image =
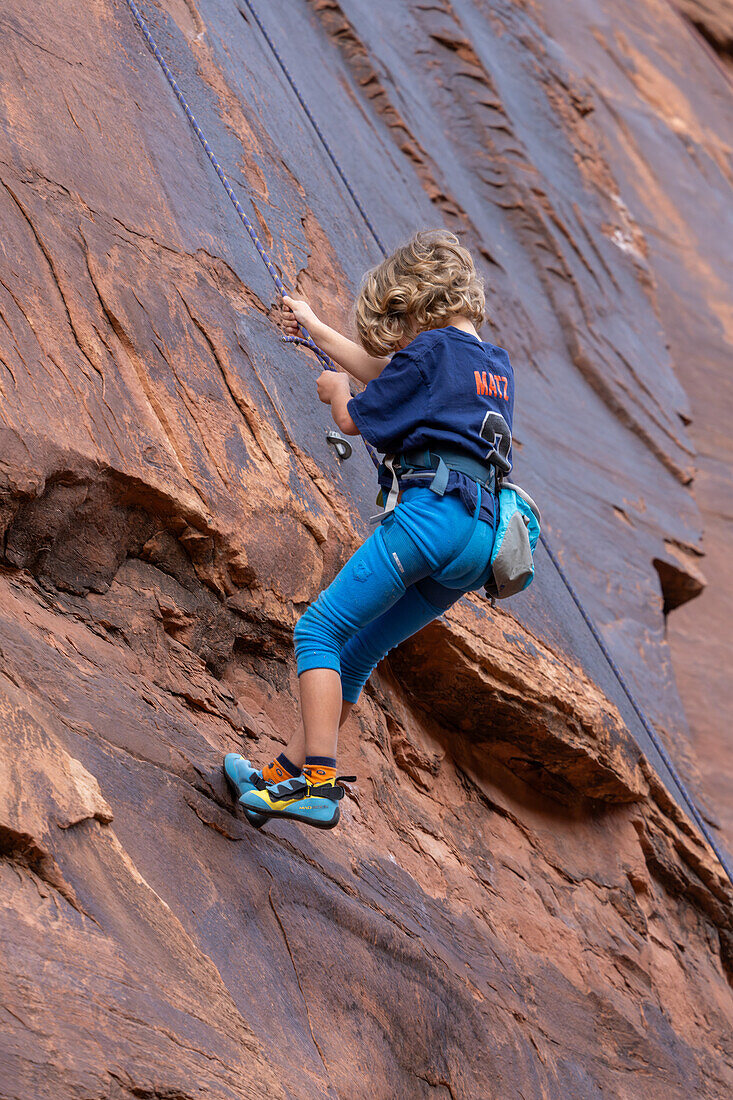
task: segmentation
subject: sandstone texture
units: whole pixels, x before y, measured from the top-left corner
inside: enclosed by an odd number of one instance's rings
[[[730,67],[733,60],[733,0],[675,0],[676,5],[690,23],[705,39],[719,56],[725,66]]]
[[[123,0],[6,0],[0,21],[0,1100],[319,1100],[557,1100],[710,1098],[733,1095],[733,890],[544,551],[532,589],[497,609],[474,593],[383,661],[342,733],[340,766],[356,774],[334,834],[279,823],[256,833],[235,810],[220,774],[228,750],[265,763],[299,721],[291,628],[368,532],[376,478],[362,446],[343,464],[327,444],[313,358],[283,345],[270,317],[276,291]],[[731,194],[730,4],[632,0],[258,0],[257,10],[387,247],[436,223],[454,228],[479,258],[492,315],[485,336],[510,350],[518,379],[515,474],[541,504],[546,534],[722,846],[733,845],[730,537],[733,525]],[[381,254],[243,0],[144,0],[141,11],[286,283],[346,328],[359,277]]]

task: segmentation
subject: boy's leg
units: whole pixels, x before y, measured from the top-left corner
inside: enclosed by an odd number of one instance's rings
[[[454,603],[462,594],[461,590],[448,589],[428,577],[410,586],[394,605],[368,624],[347,642],[341,653],[341,675],[332,669],[316,668],[302,672],[299,678],[303,731],[288,744],[287,754],[291,760],[294,749],[305,752],[306,731],[310,731],[304,772],[312,782],[332,781],[335,776],[338,731],[374,667],[384,655],[406,638],[415,633]]]
[[[329,668],[313,668],[300,673],[299,684],[302,722],[305,734],[306,759],[311,756],[326,758],[335,758],[336,754],[339,724],[342,705],[342,697],[340,673]]]
[[[435,619],[456,602],[465,593],[460,589],[450,589],[426,577],[409,587],[401,599],[376,619],[368,624],[348,641],[341,654],[341,683],[344,709],[354,705],[371,673],[382,658],[392,649]]]
[[[305,732],[302,723],[291,737],[284,750],[284,755],[301,770],[305,760]],[[338,726],[339,730],[341,729],[353,708],[353,703],[343,699],[340,712]]]
[[[397,528],[387,533],[380,527],[352,556],[328,588],[323,591],[298,622],[294,631],[305,739],[306,755],[335,758],[338,730],[343,709],[341,686],[341,653],[348,640],[402,598],[408,586],[432,572],[433,566],[409,536]]]
[[[334,784],[338,730],[343,711],[340,658],[342,650],[349,638],[399,600],[413,581],[429,575],[434,567],[410,537],[397,529],[386,540],[384,530],[380,527],[352,556],[331,584],[307,610],[296,625],[294,635],[300,687],[305,749],[304,775],[314,784],[331,784],[328,788],[334,795],[333,805],[328,797],[304,798],[304,789],[298,779],[288,780],[263,792],[251,792],[242,799],[247,809],[267,812],[268,816],[295,817],[329,829],[338,821],[337,795],[343,790]],[[298,743],[290,742],[287,752],[288,758],[295,756]]]

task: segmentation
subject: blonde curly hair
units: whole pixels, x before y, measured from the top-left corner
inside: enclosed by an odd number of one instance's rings
[[[423,331],[447,326],[456,315],[466,316],[478,329],[484,321],[485,297],[482,279],[477,275],[472,258],[453,233],[441,229],[419,232],[365,276],[355,304],[356,326],[360,343],[369,354],[378,357],[390,355]]]

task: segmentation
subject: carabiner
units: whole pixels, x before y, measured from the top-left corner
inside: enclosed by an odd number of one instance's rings
[[[332,446],[335,450],[340,461],[344,461],[351,457],[352,453],[352,448],[349,442],[338,432],[332,429],[326,430],[326,437],[328,444]]]

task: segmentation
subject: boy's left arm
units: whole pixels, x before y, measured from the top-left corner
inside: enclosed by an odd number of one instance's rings
[[[339,430],[345,434],[354,436],[360,434],[359,430],[347,410],[347,405],[352,396],[350,390],[348,376],[344,373],[324,369],[317,381],[318,398],[325,404],[330,404],[333,418]]]

